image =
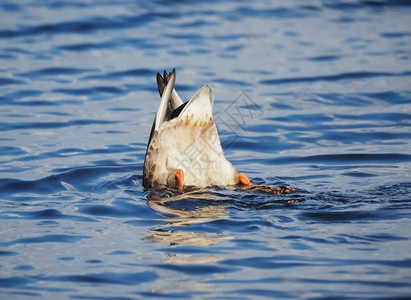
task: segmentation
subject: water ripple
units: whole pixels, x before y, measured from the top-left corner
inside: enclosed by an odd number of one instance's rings
[[[24,212],[18,211],[3,211],[4,217],[0,216],[1,219],[9,219],[18,218],[36,220],[62,220],[67,219],[80,222],[95,222],[95,220],[87,217],[68,215],[61,212],[55,209],[44,209],[46,210],[34,211],[28,211]]]
[[[392,153],[371,154],[357,153],[350,154],[338,154],[316,155],[309,156],[303,157],[282,157],[271,159],[269,163],[278,164],[308,163],[324,163],[329,164],[342,163],[346,164],[369,163],[381,164],[394,163],[406,163],[411,161],[411,155],[406,154]]]
[[[127,285],[132,285],[141,284],[157,280],[158,276],[156,273],[148,271],[142,271],[144,272],[128,273],[115,273],[111,272],[97,273],[93,274],[93,273],[81,275],[55,276],[39,277],[35,279],[42,281],[69,282],[92,284],[104,284]]]
[[[74,75],[98,71],[95,69],[83,69],[75,68],[51,67],[53,68],[48,68],[17,74],[19,76],[31,78],[34,77],[47,76],[68,75]]]
[[[259,83],[269,85],[282,84],[301,83],[308,82],[325,81],[334,82],[332,81],[349,80],[355,80],[367,78],[384,77],[402,77],[411,75],[411,71],[407,71],[400,73],[378,72],[356,72],[342,73],[333,75],[329,75],[309,77],[285,78],[266,80],[261,80]]]
[[[73,120],[65,122],[31,122],[9,123],[0,123],[0,131],[23,130],[30,129],[41,129],[60,128],[76,126],[83,126],[99,124],[105,124],[103,125],[112,124],[116,124],[121,122],[116,121],[96,120],[91,120],[82,119],[78,120]]]
[[[9,78],[0,77],[0,86],[5,85],[9,85],[24,84],[24,81],[15,79]]]
[[[74,34],[86,34],[101,30],[109,30],[131,28],[141,26],[150,22],[155,19],[156,15],[149,13],[133,16],[114,16],[110,18],[102,17],[96,17],[85,20],[68,21],[64,22],[49,24],[45,24],[34,26],[23,26],[18,30],[0,30],[0,39],[6,39],[45,34],[66,34],[70,33]]]
[[[10,195],[16,195],[30,193],[41,195],[54,193],[66,190],[65,184],[69,183],[75,186],[77,190],[86,190],[90,191],[98,180],[102,176],[114,173],[123,173],[133,171],[137,168],[133,165],[126,165],[124,166],[99,166],[76,168],[65,171],[59,174],[52,175],[41,179],[33,180],[22,180],[11,178],[0,178],[0,188],[3,192],[3,196]]]
[[[50,235],[45,235],[33,237],[30,237],[22,238],[6,242],[0,242],[0,246],[8,246],[18,244],[36,244],[41,243],[39,244],[48,243],[75,243],[83,239],[90,238],[90,236],[75,235],[53,234],[48,234]]]

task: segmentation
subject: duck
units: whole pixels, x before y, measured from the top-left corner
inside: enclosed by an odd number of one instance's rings
[[[160,97],[160,102],[153,123],[148,141],[144,163],[143,176],[143,185],[145,189],[164,187],[178,190],[183,193],[186,187],[235,186],[235,185],[248,186],[253,185],[246,173],[239,173],[226,158],[223,151],[213,115],[214,94],[210,85],[205,85],[197,91],[189,101],[183,102],[175,89],[176,72],[174,68],[170,73],[164,71],[163,76],[157,72],[157,84]]]

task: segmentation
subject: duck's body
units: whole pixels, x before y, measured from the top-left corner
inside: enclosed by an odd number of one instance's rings
[[[225,158],[213,117],[212,109],[213,101],[213,93],[211,87],[207,85],[200,89],[188,103],[183,103],[174,88],[175,78],[175,69],[170,74],[164,73],[164,78],[157,74],[157,79],[161,100],[153,125],[148,144],[144,166],[144,188],[163,186],[183,190],[184,185],[202,187],[216,185],[233,185],[241,183],[245,185],[251,184],[246,174],[239,174],[229,161]]]

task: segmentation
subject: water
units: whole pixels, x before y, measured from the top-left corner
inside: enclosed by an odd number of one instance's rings
[[[265,298],[411,298],[410,214],[411,162],[410,146],[411,105],[411,42],[410,1],[246,1],[226,2],[42,1],[3,1],[0,5],[0,257],[0,298],[24,299],[89,298],[93,299],[180,298],[244,299]],[[147,191],[142,187],[142,170],[147,140],[159,99],[155,79],[155,72],[177,68],[177,90],[186,101],[202,84],[211,83],[215,94],[215,116],[227,157],[239,171],[246,172],[256,184],[293,186],[297,191],[289,195],[273,195],[217,187],[179,195],[167,190]]]

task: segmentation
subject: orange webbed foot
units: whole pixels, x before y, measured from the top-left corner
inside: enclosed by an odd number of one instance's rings
[[[182,169],[178,169],[175,174],[178,185],[178,188],[180,192],[183,192],[184,186],[184,171]]]
[[[241,183],[242,184],[246,186],[252,185],[252,184],[248,176],[244,173],[239,173],[239,179]]]

